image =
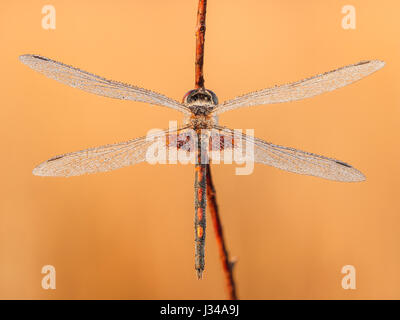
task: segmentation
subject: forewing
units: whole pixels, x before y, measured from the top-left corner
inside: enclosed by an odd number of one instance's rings
[[[383,61],[375,60],[364,61],[351,65],[340,68],[335,70],[293,83],[277,86],[246,94],[225,102],[221,105],[217,106],[214,113],[219,114],[232,109],[257,105],[278,103],[299,100],[311,97],[340,88],[359,80],[373,73],[382,68],[385,64]]]
[[[163,138],[167,139],[169,135],[178,132],[184,132],[185,128],[161,131],[147,136],[138,138],[125,142],[107,145],[75,152],[57,156],[46,161],[37,166],[33,171],[33,175],[44,176],[61,176],[65,177],[72,176],[76,176],[88,173],[94,173],[114,170],[123,167],[136,164],[147,160],[147,151],[150,146],[156,142],[158,138]]]
[[[248,160],[254,160],[254,162],[266,164],[283,170],[300,174],[309,175],[342,182],[357,182],[365,180],[365,176],[361,172],[344,162],[334,159],[321,156],[315,154],[294,149],[273,144],[254,137],[243,134],[235,133],[230,129],[219,126],[215,128],[228,137],[226,140],[230,141],[234,141],[234,149],[240,148],[244,156],[246,152],[252,156]],[[249,152],[252,147],[255,152]]]
[[[92,93],[99,95],[117,99],[138,101],[168,107],[186,113],[191,112],[188,108],[176,101],[161,94],[149,90],[115,81],[106,79],[101,77],[68,65],[37,55],[26,54],[19,57],[22,62],[31,68],[45,75],[50,78],[73,87]]]

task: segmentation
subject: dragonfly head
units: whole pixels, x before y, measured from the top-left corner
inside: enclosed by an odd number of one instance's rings
[[[218,103],[218,99],[214,92],[208,89],[200,88],[201,89],[196,89],[188,91],[183,98],[183,103],[187,105],[195,115],[208,115],[214,108]]]

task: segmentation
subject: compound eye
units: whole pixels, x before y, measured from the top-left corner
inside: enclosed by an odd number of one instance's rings
[[[207,90],[208,94],[209,92],[209,97],[208,95],[210,102],[211,100],[214,104],[218,105],[218,99],[215,93],[212,91],[208,89]]]
[[[193,99],[192,98],[190,95],[196,90],[191,90],[187,92],[184,96],[182,100],[184,102],[189,102]]]

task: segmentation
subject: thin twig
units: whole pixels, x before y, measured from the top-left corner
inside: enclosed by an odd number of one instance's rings
[[[200,88],[204,88],[203,66],[204,56],[204,47],[206,24],[206,12],[207,0],[199,0],[198,11],[197,15],[196,36],[196,47],[195,70],[195,87],[196,89]]]
[[[237,298],[235,282],[233,276],[233,263],[229,260],[229,256],[225,242],[222,226],[217,204],[215,187],[214,187],[211,174],[211,168],[209,164],[207,164],[206,171],[207,187],[206,185],[207,193],[207,200],[214,227],[221,260],[226,281],[226,283],[229,299],[236,300]],[[196,31],[196,49],[195,72],[195,89],[204,88],[203,64],[204,60],[204,47],[206,24],[206,10],[207,0],[199,0]]]
[[[234,264],[229,259],[229,255],[226,246],[224,238],[222,226],[217,205],[215,188],[213,184],[210,167],[209,163],[206,170],[207,172],[207,196],[208,204],[212,219],[216,235],[220,256],[223,267],[229,299],[233,300],[237,300],[236,287],[235,282],[233,276],[233,268]]]

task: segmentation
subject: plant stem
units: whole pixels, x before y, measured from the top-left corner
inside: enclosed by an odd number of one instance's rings
[[[233,300],[237,300],[236,285],[233,276],[233,268],[234,264],[229,260],[229,255],[226,246],[221,222],[219,214],[218,206],[216,198],[216,193],[215,188],[213,184],[211,173],[210,165],[208,164],[206,169],[207,187],[207,197],[208,205],[211,215],[216,235],[219,251],[224,273],[225,274],[226,286],[228,293],[229,299]]]
[[[207,202],[212,219],[220,255],[221,261],[223,267],[229,299],[233,300],[237,300],[236,285],[233,276],[233,263],[229,260],[229,256],[225,242],[223,231],[216,198],[216,193],[211,174],[211,168],[209,164],[206,165],[206,177],[207,183],[206,187],[207,191]],[[207,0],[199,0],[196,31],[196,47],[195,70],[195,88],[197,89],[201,88],[204,89],[203,63],[204,61],[204,47],[206,24],[206,10]]]
[[[198,11],[197,15],[196,38],[196,47],[195,70],[195,87],[196,89],[200,88],[204,88],[203,66],[204,56],[204,43],[205,39],[206,21],[206,12],[207,0],[199,0]]]

